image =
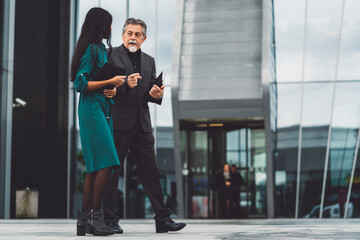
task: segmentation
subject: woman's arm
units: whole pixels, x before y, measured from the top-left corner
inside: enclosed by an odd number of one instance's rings
[[[88,81],[87,88],[88,90],[93,91],[98,89],[109,85],[114,85],[112,86],[118,87],[122,85],[124,81],[125,77],[126,76],[116,76],[108,80],[96,81]]]
[[[121,86],[124,82],[125,76],[116,76],[110,79],[101,81],[95,81],[90,77],[94,67],[96,61],[93,59],[92,48],[95,51],[102,51],[96,45],[90,44],[86,50],[80,61],[80,65],[74,83],[75,88],[78,92],[87,93],[109,85],[117,86]]]

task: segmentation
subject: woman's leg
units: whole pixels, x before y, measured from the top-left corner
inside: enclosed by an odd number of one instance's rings
[[[107,183],[108,178],[111,171],[111,168],[104,168],[106,169],[102,169],[97,172],[95,177],[94,178],[93,190],[92,203],[92,208],[90,212],[90,215],[87,221],[87,226],[89,227],[90,231],[93,235],[110,235],[114,234],[113,230],[107,226],[106,226],[102,212],[100,208],[101,208],[104,190]]]
[[[77,235],[80,236],[85,236],[86,230],[86,223],[88,216],[90,212],[90,208],[92,207],[92,199],[94,184],[96,173],[88,173],[85,178],[83,190],[83,195],[82,210],[83,211],[78,213],[77,228]]]
[[[104,191],[108,180],[108,178],[111,172],[111,168],[105,168],[98,171],[95,178],[93,191],[92,206],[93,209],[99,209],[101,208]]]
[[[94,183],[96,175],[96,172],[91,172],[93,173],[88,173],[85,178],[83,192],[82,211],[85,212],[92,208],[93,202]]]

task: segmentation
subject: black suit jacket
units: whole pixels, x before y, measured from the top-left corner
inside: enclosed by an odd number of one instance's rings
[[[139,79],[137,87],[131,89],[125,84],[117,88],[117,94],[113,99],[115,103],[112,108],[114,130],[121,131],[130,131],[134,127],[138,114],[140,120],[141,126],[144,132],[151,133],[152,131],[151,121],[148,102],[153,102],[161,105],[163,99],[155,99],[150,96],[149,92],[153,85],[156,78],[156,71],[154,58],[141,51],[140,61],[141,69],[140,75],[143,79]],[[127,76],[135,72],[128,56],[124,45],[122,44],[121,46],[113,48],[109,61],[113,64],[126,70],[126,76]]]

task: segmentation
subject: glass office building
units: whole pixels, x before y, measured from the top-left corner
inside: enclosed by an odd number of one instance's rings
[[[360,19],[356,12],[360,9],[360,2],[351,0],[347,1],[286,1],[278,0],[274,3],[276,43],[276,80],[271,85],[272,94],[276,96],[277,110],[274,150],[275,200],[275,217],[359,217],[359,163],[358,159],[360,115],[360,97],[358,93],[360,85],[360,69],[359,65],[360,55],[360,33],[359,29]]]
[[[356,13],[360,8],[359,1],[320,0],[316,1],[294,0],[212,2],[185,0],[179,2],[177,10],[177,26],[181,26],[175,34],[173,68],[173,100],[175,147],[175,161],[178,171],[178,191],[183,190],[184,216],[215,218],[222,217],[219,204],[220,192],[216,188],[216,174],[221,173],[223,163],[235,164],[245,181],[241,189],[241,218],[254,217],[324,218],[359,217],[359,165],[358,159],[360,116],[359,86],[360,18]]]
[[[221,207],[221,197],[218,181],[225,163],[234,164],[244,180],[240,194],[240,213],[234,218],[360,218],[360,161],[359,157],[360,101],[360,19],[359,14],[360,4],[359,0],[247,0],[227,1],[215,0],[53,0],[0,0],[0,47],[2,71],[0,81],[0,218],[15,218],[15,191],[28,187],[39,190],[39,218],[76,217],[82,198],[82,183],[85,170],[78,133],[77,106],[78,96],[68,78],[68,65],[86,12],[92,7],[99,6],[108,10],[113,16],[112,45],[121,45],[121,30],[127,16],[144,19],[148,26],[148,37],[141,49],[156,59],[157,72],[165,72],[165,94],[162,106],[150,105],[160,178],[167,204],[173,214],[187,218],[227,218]],[[130,153],[119,183],[120,200],[122,207],[119,213],[123,218],[153,218],[151,206],[139,182]]]
[[[272,1],[251,0],[237,1],[226,1],[185,0],[177,2],[176,30],[173,51],[172,99],[174,122],[175,161],[180,209],[184,217],[193,218],[230,218],[224,211],[224,199],[220,180],[223,173],[223,165],[226,163],[235,165],[243,180],[239,201],[240,214],[230,216],[234,218],[264,218],[272,215],[273,191],[272,145],[271,116],[270,100],[269,87],[275,76],[275,64],[273,16]]]

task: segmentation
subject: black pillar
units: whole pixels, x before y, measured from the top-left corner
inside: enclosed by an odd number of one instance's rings
[[[14,78],[14,87],[13,92],[14,99],[19,98],[27,102],[27,107],[14,108],[13,117],[11,189],[11,217],[15,217],[15,191],[27,187],[39,190],[39,218],[59,218],[66,217],[67,189],[68,117],[68,99],[69,33],[70,11],[70,0],[16,0],[15,29]]]

